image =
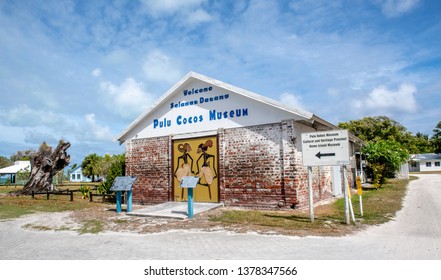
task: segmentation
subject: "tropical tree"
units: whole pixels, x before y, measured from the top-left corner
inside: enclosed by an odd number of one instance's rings
[[[95,182],[95,176],[99,175],[99,165],[100,157],[95,153],[93,153],[86,156],[81,165],[83,175],[92,178],[92,182]]]
[[[107,174],[106,179],[100,186],[100,191],[103,192],[109,192],[110,189],[116,177],[121,176],[125,176],[125,157],[124,153],[119,155],[115,155],[111,158],[112,160],[109,168]]]
[[[102,178],[106,178],[112,163],[113,163],[114,159],[113,158],[110,154],[105,154],[104,156],[100,156],[97,163],[97,168],[96,170],[98,175]]]
[[[378,116],[374,117],[365,117],[361,119],[357,120],[352,120],[348,122],[342,122],[337,125],[343,129],[347,129],[353,134],[364,141],[368,141],[391,140],[403,144],[409,143],[412,139],[412,134],[402,125],[396,121],[388,117],[384,116]]]
[[[362,151],[366,156],[368,164],[369,170],[372,174],[373,182],[374,186],[377,188],[385,183],[387,177],[392,177],[395,172],[400,169],[401,164],[407,161],[409,157],[407,150],[402,147],[400,143],[390,140],[381,140],[376,142],[372,141],[363,146]]]
[[[37,152],[31,149],[27,149],[29,150],[23,150],[25,151],[20,150],[15,153],[14,154],[10,156],[10,160],[13,162],[17,161],[21,161],[30,160],[32,156]],[[45,141],[44,144],[45,145],[47,146],[47,144]]]
[[[433,134],[434,133],[430,140],[434,149],[434,152],[437,153],[441,153],[441,121],[439,121],[436,126],[433,130]]]
[[[24,184],[25,183],[30,179],[30,171],[28,170],[21,170],[16,173],[16,180],[17,184],[19,182]]]
[[[429,136],[430,135],[417,132],[413,138],[413,139],[411,143],[410,142],[407,148],[410,154],[415,154],[430,153],[434,152],[434,149],[432,144],[429,138]]]
[[[411,154],[431,153],[435,151],[436,135],[435,129],[435,134],[430,140],[428,135],[418,132],[414,135],[407,130],[408,129],[396,121],[385,116],[378,116],[376,117],[365,117],[361,119],[338,123],[340,127],[346,129],[359,138],[367,142],[371,141],[376,142],[382,140],[388,140],[397,142]],[[438,128],[439,132],[438,137],[441,146],[441,121]]]
[[[0,168],[2,168],[10,166],[14,163],[13,162],[7,158],[3,156],[0,156]]]

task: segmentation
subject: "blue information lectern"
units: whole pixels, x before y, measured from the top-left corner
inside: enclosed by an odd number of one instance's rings
[[[127,208],[127,212],[131,212],[132,210],[132,187],[137,177],[133,176],[118,176],[120,177],[116,177],[110,189],[111,191],[115,191],[116,193],[116,211],[117,213],[121,212],[122,196],[122,191],[125,191],[127,195],[127,202],[126,200]]]
[[[188,218],[193,218],[194,212],[193,192],[194,187],[195,188],[199,181],[199,177],[197,176],[184,176],[181,181],[180,183],[180,187],[183,188],[187,188],[188,192]]]

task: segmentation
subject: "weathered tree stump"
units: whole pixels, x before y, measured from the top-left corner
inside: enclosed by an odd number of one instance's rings
[[[31,156],[31,171],[30,180],[26,184],[23,189],[18,192],[19,194],[26,195],[30,195],[32,191],[37,192],[45,191],[50,189],[52,185],[52,179],[56,174],[70,163],[70,155],[68,155],[66,151],[70,146],[69,142],[60,141],[56,149],[52,153],[52,148],[44,142],[40,147],[38,152]]]

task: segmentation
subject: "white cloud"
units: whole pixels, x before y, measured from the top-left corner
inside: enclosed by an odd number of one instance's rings
[[[96,121],[95,114],[93,113],[89,113],[91,114],[86,114],[84,117],[87,127],[88,135],[89,135],[93,136],[91,138],[87,138],[87,140],[92,141],[90,140],[101,141],[112,141],[112,134],[110,131],[109,127],[99,125]]]
[[[182,75],[177,64],[179,64],[173,60],[168,56],[159,50],[154,50],[148,54],[144,62],[143,66],[143,70],[146,78],[152,81],[159,82],[163,82],[172,83],[178,81]]]
[[[100,77],[102,73],[101,69],[100,68],[96,68],[91,72],[92,76],[96,77]]]
[[[204,10],[202,9],[198,9],[188,14],[188,22],[192,24],[196,24],[200,23],[207,22],[211,21],[213,18],[211,15]]]
[[[152,96],[144,90],[143,85],[132,78],[127,78],[120,86],[108,81],[102,82],[100,86],[103,93],[104,102],[107,107],[118,115],[126,119],[131,119],[136,116],[137,116],[143,111],[147,109],[154,101],[154,97]]]
[[[304,107],[304,106],[301,101],[302,99],[302,97],[295,95],[291,93],[284,93],[280,95],[280,100],[282,103],[297,109],[305,110]]]
[[[57,144],[60,139],[57,139],[52,133],[46,132],[42,132],[41,129],[39,130],[29,130],[25,131],[24,135],[24,139],[25,143],[29,143],[34,144],[39,143],[46,142],[52,145]]]
[[[393,111],[409,113],[414,113],[417,109],[417,103],[414,95],[417,91],[416,86],[412,84],[408,84],[404,83],[406,84],[401,84],[400,88],[396,91],[390,90],[384,86],[380,86],[374,89],[370,92],[365,100],[358,100],[353,102],[354,107],[361,110],[380,113],[384,112]]]
[[[201,5],[206,0],[188,0],[184,1],[180,0],[142,0],[143,3],[147,9],[149,13],[156,16],[163,14],[170,14],[175,13],[195,7]]]
[[[44,110],[39,110],[31,108],[27,105],[21,104],[14,108],[12,108],[7,111],[0,111],[0,117],[1,123],[11,126],[33,127],[40,126],[52,126],[64,121],[55,112]]]
[[[172,21],[180,26],[186,26],[191,28],[195,26],[200,23],[204,23],[213,20],[213,16],[201,7],[207,0],[184,0],[186,1],[178,0],[143,0],[143,4],[148,14],[155,18],[167,17],[168,16],[174,16]]]
[[[107,54],[103,56],[103,62],[109,65],[118,65],[118,67],[119,67],[132,60],[130,53],[126,50],[120,49],[116,49]]]
[[[421,0],[381,0],[377,3],[381,5],[382,12],[388,17],[397,17],[411,11],[417,7],[420,1]]]

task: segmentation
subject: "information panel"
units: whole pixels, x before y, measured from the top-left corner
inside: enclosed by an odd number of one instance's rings
[[[200,178],[197,176],[183,176],[180,185],[181,188],[196,188],[196,187],[198,183]]]
[[[118,176],[120,177],[116,177],[110,189],[112,191],[131,191],[133,185],[136,179],[136,177],[134,176]]]
[[[324,131],[308,133],[302,133],[302,144],[303,166],[334,166],[349,165],[349,145],[348,130],[334,130],[332,131]]]

